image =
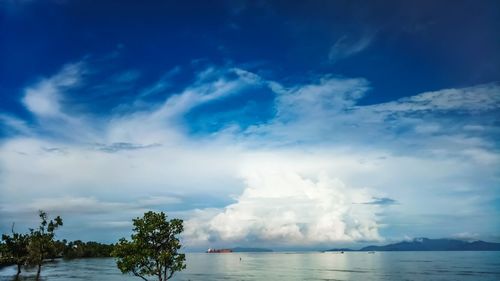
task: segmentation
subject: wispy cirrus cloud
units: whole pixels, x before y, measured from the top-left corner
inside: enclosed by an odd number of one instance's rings
[[[51,198],[36,198],[28,204],[20,206],[12,204],[4,206],[5,208],[4,212],[12,214],[13,213],[22,213],[31,215],[41,209],[53,213],[60,213],[68,215],[72,213],[85,214],[102,214],[122,211],[137,210],[142,211],[148,209],[146,208],[167,204],[178,204],[182,202],[182,199],[172,196],[166,196],[151,196],[138,199],[133,202],[105,201],[92,197],[76,197],[66,196]]]
[[[356,37],[352,35],[344,35],[337,39],[330,49],[328,54],[328,58],[331,63],[333,63],[337,61],[351,56],[363,51],[364,50],[369,47],[373,40],[374,40],[375,34],[369,34],[367,33],[360,37]]]
[[[17,134],[28,135],[30,134],[32,129],[29,124],[25,121],[19,118],[6,114],[0,114],[0,124],[2,124],[1,129],[4,131],[8,131],[8,133],[13,134]]]
[[[43,79],[31,87],[28,87],[25,91],[23,102],[27,109],[40,118],[59,118],[67,120],[70,120],[70,116],[64,113],[61,105],[61,101],[64,97],[63,96],[64,91],[72,87],[76,87],[81,77],[81,72],[83,67],[81,63],[77,63],[75,64],[69,64],[63,67],[61,71],[55,75],[49,78]]]
[[[379,104],[368,107],[360,107],[366,109],[388,114],[395,113],[411,113],[427,111],[432,112],[455,111],[476,113],[500,109],[500,95],[499,91],[500,87],[497,83],[492,83],[459,89],[447,89],[436,91],[423,93],[409,97],[400,99],[396,101]]]
[[[109,153],[118,152],[124,150],[130,150],[145,149],[160,146],[160,144],[148,144],[146,145],[138,144],[123,142],[117,142],[119,143],[103,144],[98,144],[100,143],[95,144],[95,148],[98,150],[106,152],[111,152]]]

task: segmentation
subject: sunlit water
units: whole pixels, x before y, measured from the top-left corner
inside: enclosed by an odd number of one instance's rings
[[[245,253],[216,254],[192,253],[187,255],[187,269],[181,273],[177,273],[172,280],[363,280],[454,280],[500,280],[500,252],[379,252],[372,254],[361,252],[351,252],[343,254],[335,253],[322,253]],[[59,281],[64,280],[94,280],[107,281],[130,280],[142,280],[139,278],[121,274],[118,270],[113,259],[83,259],[67,261],[61,260],[46,264],[43,268],[42,275],[43,280]],[[0,269],[0,281],[11,280],[16,270],[12,267]],[[33,280],[33,271],[23,272],[23,280]]]

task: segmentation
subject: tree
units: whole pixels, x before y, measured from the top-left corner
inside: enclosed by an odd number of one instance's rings
[[[12,235],[2,234],[2,241],[4,242],[2,254],[7,261],[11,262],[17,266],[16,280],[18,279],[21,272],[21,267],[25,265],[27,261],[28,255],[28,250],[29,238],[27,234],[16,233],[14,230],[14,223],[12,226]]]
[[[73,241],[66,245],[63,253],[63,257],[67,259],[83,258],[96,257],[111,257],[111,255],[114,245],[110,244],[103,244],[95,242],[87,242],[85,243],[79,240]]]
[[[6,246],[3,240],[0,240],[0,267],[3,263],[2,264],[3,260],[6,256],[6,252],[7,252]]]
[[[166,281],[172,277],[176,271],[180,271],[186,268],[185,261],[185,255],[177,252],[181,247],[180,241],[177,237],[183,230],[183,221],[179,219],[173,219],[167,222],[167,217],[164,212],[157,213],[149,211],[141,218],[137,218],[133,220],[134,232],[131,236],[131,242],[122,237],[113,249],[113,254],[117,259],[117,267],[124,273],[131,273],[147,281],[146,276],[156,276],[158,281]]]
[[[56,229],[63,225],[62,219],[58,216],[53,220],[48,221],[47,213],[43,211],[39,211],[39,216],[41,221],[38,229],[30,229],[28,251],[28,255],[27,264],[31,266],[37,266],[37,271],[36,280],[40,278],[41,267],[44,260],[49,257],[55,252],[54,247],[55,249],[54,238]]]
[[[52,249],[53,249],[53,251],[49,256],[49,257],[52,261],[56,259],[55,258],[63,257],[65,250],[67,246],[67,242],[64,238],[62,241],[58,240],[54,241],[53,245],[54,245]]]

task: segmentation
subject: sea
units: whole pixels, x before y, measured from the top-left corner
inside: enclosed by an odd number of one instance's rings
[[[183,271],[175,274],[171,280],[322,280],[357,280],[361,281],[376,280],[392,280],[396,281],[413,280],[448,280],[452,281],[471,280],[477,281],[500,280],[500,252],[439,252],[347,252],[343,253],[333,252],[283,252],[261,253],[234,253],[220,254],[190,253],[186,254],[187,268]],[[45,264],[42,270],[42,280],[60,281],[65,280],[97,280],[102,281],[143,280],[135,276],[120,273],[113,258],[90,258],[92,259],[58,260]],[[12,281],[15,273],[15,267],[7,267],[0,270],[0,281]],[[34,270],[22,272],[22,280],[34,280]]]

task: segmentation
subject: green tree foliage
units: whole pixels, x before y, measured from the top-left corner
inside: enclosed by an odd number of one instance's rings
[[[6,245],[3,240],[0,240],[0,267],[3,263],[4,265],[4,258],[5,260],[7,250]],[[2,237],[3,239],[3,234]]]
[[[14,224],[12,227],[12,234],[10,235],[3,234],[2,237],[3,244],[2,255],[2,262],[9,264],[14,264],[17,266],[17,270],[16,279],[18,278],[21,272],[21,268],[26,264],[28,258],[28,254],[29,236],[26,234],[16,233],[14,230]]]
[[[122,237],[112,253],[117,259],[117,267],[124,273],[131,273],[147,281],[147,276],[156,276],[157,280],[161,281],[165,281],[171,278],[175,272],[180,271],[186,268],[185,261],[185,255],[177,252],[181,247],[180,241],[177,237],[183,230],[183,220],[177,219],[167,220],[167,216],[163,212],[157,213],[151,211],[144,214],[143,218],[137,218],[133,220],[134,232],[131,237],[131,242]]]
[[[83,258],[98,257],[110,257],[113,250],[114,245],[103,244],[95,242],[83,242],[78,240],[76,241],[70,242],[64,247],[63,257],[67,259]]]
[[[43,211],[39,211],[39,216],[41,221],[40,226],[36,229],[30,229],[28,251],[27,265],[33,266],[37,266],[37,272],[36,279],[38,280],[40,276],[41,268],[43,261],[48,258],[55,255],[55,248],[54,238],[56,229],[63,225],[62,219],[58,216],[53,220],[48,221],[47,214]]]
[[[53,250],[51,254],[50,253],[49,258],[53,260],[56,258],[64,257],[63,256],[67,246],[67,242],[64,238],[62,241],[58,240],[54,241],[53,244]]]

